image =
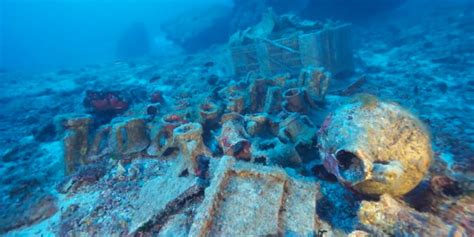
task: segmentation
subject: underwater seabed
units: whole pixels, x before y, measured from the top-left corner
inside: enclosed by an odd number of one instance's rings
[[[173,236],[234,235],[363,236],[376,235],[414,236],[474,236],[474,214],[473,184],[474,156],[474,53],[472,16],[453,10],[435,13],[416,26],[394,22],[365,28],[353,27],[355,73],[347,79],[340,79],[316,68],[304,67],[300,76],[281,74],[266,77],[250,74],[241,78],[232,77],[227,47],[218,46],[201,53],[164,63],[151,61],[123,62],[31,75],[2,72],[0,127],[2,131],[0,175],[2,199],[1,206],[0,233],[9,236],[73,236],[78,234],[106,236],[141,235]],[[368,176],[367,166],[373,167],[371,175],[377,182],[359,182]]]

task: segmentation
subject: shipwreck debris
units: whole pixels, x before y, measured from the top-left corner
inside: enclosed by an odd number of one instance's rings
[[[115,154],[125,156],[135,154],[140,152],[146,149],[150,143],[145,119],[139,118],[131,118],[113,124],[111,131],[109,142],[109,145]]]
[[[137,231],[148,228],[160,219],[160,217],[165,216],[174,212],[179,209],[182,204],[188,199],[199,194],[202,190],[195,177],[178,177],[160,176],[145,183],[140,192],[138,200],[132,204],[136,209],[132,217],[129,229],[129,234],[135,234]]]
[[[293,167],[295,168],[300,166],[302,162],[300,157],[296,150],[294,145],[290,143],[284,144],[280,139],[276,138],[270,139],[260,139],[254,142],[251,148],[251,152],[254,162],[272,165],[276,165],[284,167]]]
[[[237,76],[245,76],[248,72],[257,71],[265,76],[272,76],[279,73],[290,73],[294,75],[298,74],[300,69],[307,66],[324,67],[335,76],[353,71],[353,62],[352,49],[350,37],[350,24],[329,21],[325,23],[308,21],[302,21],[291,15],[285,15],[278,17],[271,10],[263,14],[262,20],[259,24],[233,35],[230,40],[230,50],[233,63],[234,71]]]
[[[205,191],[205,198],[196,213],[188,236],[231,235],[284,235],[288,234],[309,235],[317,230],[316,221],[316,204],[318,187],[316,183],[289,177],[284,170],[274,167],[267,167],[239,161],[229,156],[223,156],[219,162],[210,185]]]
[[[93,121],[91,115],[62,115],[55,118],[58,127],[60,131],[65,131],[63,139],[64,149],[64,157],[66,173],[70,174],[76,170],[80,166],[88,163],[87,157],[88,153],[89,139],[90,128]]]
[[[298,80],[298,84],[305,89],[307,96],[309,97],[308,100],[311,104],[316,103],[322,103],[328,91],[330,80],[331,82],[331,73],[325,71],[324,68],[317,68],[313,66],[309,66],[302,69],[299,76]]]
[[[363,201],[360,208],[358,215],[360,221],[365,227],[374,231],[378,230],[380,234],[384,233],[389,235],[402,236],[411,236],[415,235],[430,236],[467,236],[464,228],[460,226],[452,225],[446,223],[439,218],[428,213],[422,213],[404,205],[404,204],[391,197],[390,195],[385,194],[380,197],[380,201]]]
[[[351,103],[347,104],[334,112],[325,122],[319,135],[320,150],[326,169],[337,177],[340,182],[366,195],[380,195],[386,193],[398,196],[405,194],[414,188],[427,173],[432,157],[431,141],[428,132],[417,118],[399,105],[378,100],[374,97],[368,96],[363,96]]]
[[[227,114],[223,116],[223,121],[222,130],[220,135],[218,139],[219,140],[219,144],[223,151],[225,155],[233,156],[237,158],[246,160],[250,160],[250,148],[251,142],[246,138],[250,136],[246,132],[244,125],[244,118],[239,114],[231,113],[233,114]]]
[[[205,145],[202,138],[203,130],[202,125],[198,123],[187,123],[178,127],[173,130],[173,140],[180,152],[179,161],[178,175],[186,171],[190,174],[199,175],[199,165],[198,158],[201,156],[211,156],[211,152]]]

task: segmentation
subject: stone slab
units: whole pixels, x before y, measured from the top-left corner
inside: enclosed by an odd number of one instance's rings
[[[133,203],[133,207],[138,208],[132,216],[132,218],[129,229],[129,233],[134,233],[149,224],[155,221],[155,219],[181,201],[199,192],[200,188],[198,187],[197,178],[191,177],[183,177],[161,176],[148,181],[142,187],[138,200]]]
[[[205,191],[204,201],[197,210],[188,236],[258,236],[291,234],[299,236],[305,236],[310,235],[316,231],[316,202],[319,189],[317,182],[291,177],[282,168],[258,165],[246,162],[236,161],[233,157],[224,156],[218,164],[210,185]]]

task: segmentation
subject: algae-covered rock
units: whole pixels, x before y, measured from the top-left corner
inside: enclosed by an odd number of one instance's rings
[[[450,225],[444,222],[440,218],[427,213],[422,213],[404,205],[403,203],[396,200],[388,195],[386,194],[381,196],[380,201],[362,201],[358,216],[361,224],[370,229],[381,231],[386,234],[397,236],[467,236],[463,227],[454,225]]]

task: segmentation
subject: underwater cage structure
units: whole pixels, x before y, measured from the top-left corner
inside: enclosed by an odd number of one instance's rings
[[[235,46],[230,48],[230,53],[235,76],[245,76],[250,72],[257,72],[264,76],[272,76],[279,73],[289,73],[292,75],[297,75],[303,67],[310,66],[323,67],[335,76],[352,72],[354,68],[350,33],[351,31],[351,24],[345,23],[308,33],[299,32],[286,37],[273,40],[263,39],[252,44]]]

